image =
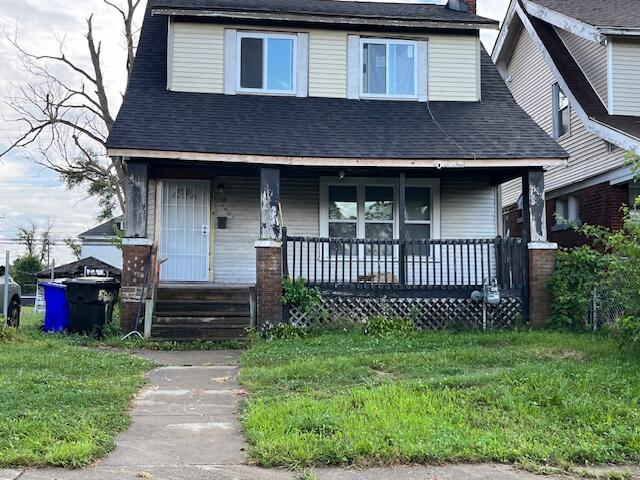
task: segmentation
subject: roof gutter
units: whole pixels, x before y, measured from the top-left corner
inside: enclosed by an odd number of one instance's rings
[[[384,19],[377,17],[357,17],[316,15],[288,13],[257,12],[245,11],[214,10],[162,8],[156,8],[152,10],[152,15],[181,16],[202,17],[240,20],[252,20],[307,23],[314,24],[335,24],[355,26],[380,26],[400,28],[433,29],[447,29],[476,30],[480,28],[498,30],[498,22],[487,23],[434,21],[424,20],[394,19]]]

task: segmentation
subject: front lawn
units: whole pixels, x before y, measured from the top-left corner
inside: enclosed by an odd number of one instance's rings
[[[249,394],[243,416],[248,441],[253,445],[250,456],[262,466],[286,466],[497,461],[559,465],[589,463],[640,461],[640,371],[637,354],[620,349],[617,344],[603,337],[545,332],[514,332],[510,333],[420,333],[404,338],[383,339],[358,333],[326,334],[301,340],[283,340],[258,344],[243,357],[241,378]]]
[[[72,467],[84,465],[104,455],[113,448],[115,435],[129,425],[129,404],[135,393],[144,383],[143,374],[152,367],[149,362],[125,354],[93,350],[74,345],[60,335],[47,335],[36,332],[34,325],[41,319],[31,313],[31,309],[23,309],[24,328],[14,339],[0,340],[0,467],[13,466],[41,466],[50,465]]]

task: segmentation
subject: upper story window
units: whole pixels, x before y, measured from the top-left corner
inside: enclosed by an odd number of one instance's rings
[[[237,79],[238,83],[237,90],[243,92],[295,94],[296,90],[296,61],[297,39],[296,35],[240,32],[238,36],[238,70]]]
[[[417,95],[417,74],[418,70],[417,57],[417,42],[413,41],[372,38],[361,38],[360,43],[361,75],[360,90],[361,97],[383,97],[416,99]]]
[[[556,140],[570,133],[570,107],[568,99],[558,84],[554,84],[552,91],[553,96],[552,100],[553,110],[553,135]]]

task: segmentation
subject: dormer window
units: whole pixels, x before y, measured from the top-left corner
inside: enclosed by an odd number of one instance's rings
[[[296,60],[297,36],[281,34],[239,32],[238,37],[238,85],[237,92],[256,93],[296,94]]]
[[[361,98],[381,98],[379,97],[417,99],[417,42],[413,41],[372,38],[362,38],[360,42],[361,75],[360,90]]]

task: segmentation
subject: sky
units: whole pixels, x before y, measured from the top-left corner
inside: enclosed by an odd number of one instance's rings
[[[121,36],[115,34],[122,30],[120,20],[116,13],[100,0],[0,0],[0,105],[0,151],[4,149],[19,132],[5,100],[17,86],[25,85],[32,80],[22,67],[16,50],[10,40],[16,38],[24,49],[36,54],[57,54],[62,41],[66,56],[83,65],[87,65],[86,42],[84,38],[87,17],[94,13],[94,30],[96,38],[102,40],[103,66],[112,104],[118,107],[124,85],[125,46]],[[40,166],[32,160],[37,157],[38,148],[34,147],[23,151],[15,151],[0,160],[0,264],[4,264],[4,251],[8,249],[14,259],[24,251],[11,240],[16,238],[17,228],[35,222],[42,227],[51,223],[53,236],[58,241],[52,255],[58,265],[72,260],[72,254],[62,241],[65,237],[74,237],[95,225],[99,211],[96,201],[80,189],[67,190],[55,173]],[[477,0],[478,15],[502,21],[508,6],[508,0]],[[482,31],[481,37],[485,47],[490,52],[497,36],[497,31]],[[435,0],[410,0],[413,4],[425,1],[431,4]],[[67,78],[75,78],[65,71],[60,71]],[[114,0],[118,4],[124,0]]]

